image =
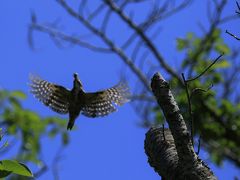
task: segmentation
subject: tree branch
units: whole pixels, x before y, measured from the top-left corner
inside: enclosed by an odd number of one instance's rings
[[[82,16],[77,13],[63,0],[57,0],[57,1],[68,13],[70,15],[79,21],[83,24],[94,34],[102,39],[106,45],[122,59],[124,63],[128,65],[129,67],[134,73],[143,83],[146,89],[148,89],[150,92],[150,88],[147,79],[142,73],[131,61],[126,54],[111,41],[105,34],[96,28],[88,21]]]
[[[153,54],[164,69],[170,74],[181,82],[181,80],[177,73],[169,66],[167,64],[163,58],[160,54],[157,49],[152,42],[139,27],[124,14],[111,0],[105,0],[104,2],[108,5],[110,9],[112,9],[115,13],[119,15],[119,17],[133,29],[141,38],[146,44],[152,52]]]
[[[190,135],[187,129],[187,127],[182,116],[173,96],[169,88],[169,85],[158,72],[153,76],[151,84],[152,90],[158,102],[159,106],[160,106],[169,125],[169,127],[173,135],[177,150],[178,154],[184,154],[187,156],[181,156],[179,160],[184,162],[188,161],[192,162],[194,158],[194,152],[190,137]]]
[[[108,53],[112,53],[112,51],[110,49],[101,47],[98,47],[89,43],[82,41],[78,38],[75,37],[71,35],[68,35],[56,29],[42,25],[36,23],[32,23],[29,28],[29,34],[32,34],[31,31],[36,30],[47,33],[50,36],[54,38],[59,38],[63,40],[71,43],[88,49],[97,52]],[[33,43],[29,43],[31,44],[29,45],[33,47]],[[32,39],[32,37],[29,37],[29,39]],[[32,41],[33,40],[29,41],[32,42]]]
[[[236,39],[236,40],[240,41],[240,38],[233,34],[227,30],[225,32]]]
[[[169,125],[170,130],[165,128],[165,141],[162,135],[163,128],[151,128],[146,135],[145,144],[145,151],[148,156],[150,165],[156,170],[163,179],[177,179],[182,180],[186,179],[203,180],[207,179],[216,180],[216,178],[206,164],[198,157],[194,151],[191,141],[190,135],[187,129],[186,125],[175,100],[170,90],[169,85],[158,72],[153,76],[151,84],[152,90],[158,102]]]

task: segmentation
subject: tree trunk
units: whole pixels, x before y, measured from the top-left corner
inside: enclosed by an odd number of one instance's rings
[[[162,110],[167,122],[169,126],[169,129],[165,129],[156,127],[152,127],[146,134],[145,145],[145,151],[148,157],[148,162],[163,179],[174,180],[176,179],[181,180],[204,180],[208,179],[215,180],[217,179],[213,173],[207,165],[201,160],[195,152],[191,141],[191,137],[184,120],[181,114],[178,106],[170,90],[169,85],[158,72],[152,77],[151,87],[154,94]]]

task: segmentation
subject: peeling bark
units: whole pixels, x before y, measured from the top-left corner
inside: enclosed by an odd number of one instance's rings
[[[209,179],[213,180],[217,179],[214,175],[210,169],[198,156],[194,151],[191,141],[191,137],[184,120],[181,114],[178,106],[170,90],[169,85],[159,73],[157,73],[153,76],[151,84],[152,90],[162,110],[167,122],[169,126],[169,129],[156,128],[152,128],[147,132],[145,142],[145,151],[148,157],[148,162],[163,179],[194,180],[204,180]]]

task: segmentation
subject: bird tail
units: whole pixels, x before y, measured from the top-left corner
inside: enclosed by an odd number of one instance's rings
[[[69,116],[69,121],[67,126],[67,130],[72,130],[73,127],[75,122],[76,117],[72,115]]]
[[[74,125],[74,121],[76,120],[72,121],[69,121],[67,126],[67,130],[72,130],[72,129]]]

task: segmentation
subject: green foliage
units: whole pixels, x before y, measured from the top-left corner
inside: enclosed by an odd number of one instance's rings
[[[202,76],[198,79],[189,83],[189,91],[193,92],[191,100],[193,112],[194,123],[194,130],[195,134],[200,134],[202,138],[202,144],[209,152],[213,161],[218,165],[220,165],[224,159],[230,159],[234,157],[240,157],[240,130],[240,104],[236,103],[231,99],[221,99],[222,93],[224,88],[223,83],[225,79],[222,72],[228,70],[230,73],[232,67],[227,58],[231,52],[230,49],[220,36],[221,35],[221,31],[217,29],[210,31],[206,37],[202,38],[192,33],[188,33],[185,38],[177,39],[177,49],[180,51],[185,52],[186,56],[182,64],[182,70],[188,78],[194,77],[202,72],[212,63],[214,59],[209,60],[209,56],[213,57],[214,53],[216,58],[220,53],[224,53],[224,59],[220,60],[213,66]],[[175,79],[171,79],[170,82],[171,88],[175,93],[175,97],[188,125],[189,116],[187,99],[185,89],[180,82]],[[207,92],[193,90],[197,88],[206,89],[213,83],[213,89],[208,90]],[[155,122],[162,122],[162,116],[156,113],[155,118]]]
[[[1,160],[0,163],[0,178],[4,178],[10,175],[11,174],[15,174],[29,177],[33,177],[33,175],[29,168],[25,165],[14,160]],[[6,141],[1,147],[0,149],[2,150],[7,147],[8,143]],[[0,141],[2,141],[3,136],[2,129],[0,129]]]
[[[7,137],[13,137],[17,139],[21,142],[18,153],[16,156],[17,161],[24,162],[30,162],[41,165],[42,161],[40,157],[42,145],[40,141],[41,137],[46,136],[46,134],[49,138],[53,138],[59,135],[62,136],[62,145],[65,146],[69,143],[69,138],[66,132],[66,121],[56,117],[48,117],[44,118],[35,112],[30,110],[22,108],[22,100],[26,99],[26,95],[20,91],[15,91],[11,92],[4,90],[0,90],[0,110],[1,114],[0,119],[1,128],[5,129]],[[18,164],[18,170],[16,167],[14,172],[10,167],[14,167],[14,162],[6,161],[2,161],[3,165],[7,167],[7,171],[12,171],[13,173],[20,174],[20,168],[21,164]],[[6,171],[5,174],[9,174]],[[17,168],[17,163],[15,162]]]
[[[20,175],[29,177],[33,177],[33,175],[31,171],[30,171],[28,167],[23,164],[13,160],[3,160],[1,161],[0,162],[0,178],[3,178],[11,174],[11,173]]]

